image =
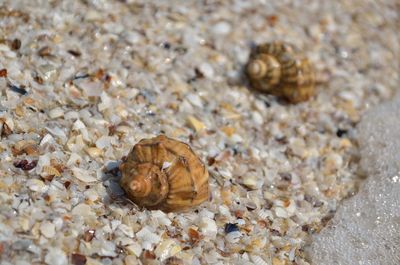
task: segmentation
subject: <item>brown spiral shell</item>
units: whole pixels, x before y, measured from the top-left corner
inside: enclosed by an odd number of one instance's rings
[[[307,100],[315,94],[315,79],[313,69],[308,59],[302,57],[295,51],[294,47],[286,43],[280,42],[273,42],[259,45],[254,50],[250,56],[250,59],[246,67],[246,72],[252,87],[263,92],[282,97],[292,103],[295,103]]]
[[[209,175],[205,166],[188,145],[184,143],[167,137],[163,135],[158,136],[150,139],[144,139],[138,142],[132,149],[125,160],[120,166],[122,177],[120,182],[121,186],[126,192],[128,197],[137,205],[151,209],[160,209],[168,212],[183,210],[200,204],[209,198],[209,190],[208,181]]]

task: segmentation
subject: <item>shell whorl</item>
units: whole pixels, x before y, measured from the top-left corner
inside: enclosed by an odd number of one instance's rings
[[[156,205],[166,198],[168,191],[169,187],[167,181],[167,177],[164,172],[162,172],[158,166],[151,163],[130,163],[132,164],[126,163],[121,164],[121,169],[124,172],[129,172],[122,175],[121,183],[127,192],[134,201],[140,201],[142,205],[150,207]]]
[[[253,59],[249,61],[247,68],[247,73],[252,80],[258,80],[265,83],[270,87],[277,85],[280,81],[281,77],[281,66],[279,61],[272,55],[264,54],[260,54]]]
[[[146,164],[138,166],[142,168],[142,169],[145,168],[145,172],[140,172],[144,170],[139,170],[139,172],[133,172],[131,171],[135,177],[131,181],[129,184],[129,187],[132,193],[137,197],[145,197],[149,195],[151,191],[151,180],[152,178],[147,176],[147,175],[151,169],[151,164]]]
[[[135,180],[130,183],[130,187],[133,193],[138,197],[144,197],[148,195],[150,193],[151,189],[149,181],[141,180]]]
[[[253,78],[258,79],[262,78],[266,73],[267,71],[267,66],[263,61],[259,59],[255,59],[250,61],[247,67],[247,71],[249,75]]]

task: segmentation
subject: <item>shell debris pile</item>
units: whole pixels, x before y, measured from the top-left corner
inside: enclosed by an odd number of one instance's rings
[[[396,1],[343,0],[333,1],[271,1],[104,1],[96,0],[78,1],[4,0],[0,7],[0,257],[2,265],[49,264],[53,265],[78,264],[242,264],[309,265],[303,250],[313,234],[321,230],[334,214],[341,200],[355,193],[358,181],[358,147],[354,128],[365,109],[390,97],[399,83],[398,15]],[[209,200],[188,211],[166,212],[137,207],[128,199],[119,183],[122,177],[119,170],[121,159],[142,139],[148,139],[161,134],[188,144],[209,170]],[[305,54],[320,75],[316,79],[325,81],[313,99],[299,104],[282,104],[274,96],[249,91],[243,72],[250,56],[251,43],[268,43],[277,40],[291,43]]]

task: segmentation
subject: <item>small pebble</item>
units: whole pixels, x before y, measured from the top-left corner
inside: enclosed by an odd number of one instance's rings
[[[284,208],[280,207],[276,207],[275,209],[275,213],[277,217],[286,218],[288,218],[288,214],[286,210]]]
[[[84,182],[91,183],[89,182],[94,182],[98,181],[96,177],[90,176],[91,175],[89,171],[75,167],[76,168],[72,168],[73,175],[78,179]]]
[[[217,233],[217,226],[214,220],[210,218],[204,217],[200,219],[199,228],[201,229],[201,233],[205,235],[207,237],[213,239],[216,237]]]
[[[55,225],[53,223],[46,221],[44,222],[42,222],[40,226],[40,230],[42,234],[43,235],[48,238],[53,238],[55,235]]]
[[[290,141],[289,146],[294,155],[295,155],[301,158],[305,158],[308,154],[308,153],[304,140],[300,138],[291,138]]]
[[[214,76],[214,70],[212,66],[210,64],[206,63],[201,63],[199,67],[199,71],[207,78],[212,79]]]
[[[157,247],[154,252],[157,257],[162,261],[166,259],[171,256],[176,255],[181,249],[181,247],[177,245],[175,241],[170,239],[169,239],[162,241]]]
[[[217,35],[226,35],[230,33],[231,31],[231,26],[228,22],[224,21],[221,21],[214,25],[212,29],[213,33]]]
[[[254,122],[258,125],[262,125],[264,121],[263,122],[263,118],[259,112],[255,111],[253,111],[251,115],[252,115],[252,118]]]
[[[117,256],[116,250],[116,246],[114,242],[108,241],[103,241],[101,247],[100,252],[99,250],[99,255],[104,256],[113,257]]]
[[[82,203],[80,204],[79,204],[73,208],[71,213],[74,215],[85,217],[90,216],[94,216],[95,214],[92,210],[90,206],[86,204]]]
[[[90,147],[85,149],[86,153],[93,158],[95,158],[99,157],[103,155],[103,153],[102,149],[95,147]]]
[[[194,94],[189,94],[188,96],[187,94],[187,99],[192,105],[197,107],[201,108],[205,107],[203,105],[202,99],[198,96],[200,95]]]
[[[228,242],[232,244],[238,243],[239,242],[241,237],[242,237],[242,233],[238,231],[235,231],[228,233],[225,237],[227,241]]]
[[[87,242],[89,242],[94,238],[95,234],[95,230],[93,229],[89,229],[85,231],[83,236],[83,240]],[[77,210],[75,211],[78,212],[81,210],[81,209]]]
[[[134,45],[140,42],[142,39],[143,38],[141,34],[135,31],[130,31],[125,34],[125,38],[130,44]]]
[[[136,257],[140,257],[140,256],[142,252],[142,248],[140,244],[136,242],[135,242],[125,247],[125,249],[129,252],[127,253],[132,254],[136,256]]]
[[[46,191],[48,187],[47,186],[42,180],[36,179],[29,179],[26,184],[29,188],[31,190],[37,192],[44,192]]]
[[[126,236],[133,238],[134,234],[132,227],[128,226],[124,224],[120,224],[118,227],[118,229],[122,231]]]
[[[136,232],[136,236],[142,244],[143,248],[148,250],[152,249],[152,247],[153,245],[158,243],[161,239],[160,236],[150,231],[148,227],[146,226],[145,225],[137,234]]]
[[[58,72],[56,68],[52,65],[50,64],[46,64],[38,67],[38,71],[40,75],[43,79],[45,81],[50,81],[48,82],[54,81],[56,77]]]
[[[184,261],[182,259],[175,257],[170,257],[166,259],[164,263],[164,265],[184,265]]]
[[[63,117],[64,113],[63,109],[62,109],[58,107],[56,108],[55,108],[49,111],[49,116],[51,119],[55,119],[58,118]]]
[[[198,133],[206,129],[206,127],[204,123],[192,116],[188,116],[187,118],[187,122],[190,127],[197,133]]]
[[[134,265],[139,264],[139,260],[134,256],[130,255],[127,255],[124,259],[124,264],[127,265]]]
[[[87,260],[87,258],[83,255],[77,253],[73,253],[71,256],[71,260],[72,264],[77,265],[85,265]]]
[[[259,179],[254,175],[249,175],[251,176],[247,176],[243,177],[243,185],[250,189],[254,189],[253,190],[261,188],[262,184],[263,184],[261,179]]]
[[[47,255],[45,257],[45,263],[49,265],[66,265],[69,263],[65,254],[61,249],[57,248],[49,248]]]
[[[327,175],[333,174],[341,167],[343,163],[343,159],[342,158],[339,154],[333,153],[331,153],[325,158],[324,163],[324,174]]]

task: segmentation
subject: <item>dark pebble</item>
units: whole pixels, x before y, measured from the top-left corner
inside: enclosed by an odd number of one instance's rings
[[[13,163],[13,165],[17,168],[21,168],[23,170],[28,171],[36,167],[38,161],[36,160],[32,160],[34,161],[28,162],[25,158],[24,160],[20,160]]]
[[[227,234],[232,232],[239,231],[239,226],[238,228],[237,224],[236,224],[229,223],[225,224],[225,229],[224,229]]]
[[[23,87],[19,87],[15,85],[11,84],[8,84],[8,85],[11,90],[12,91],[18,93],[22,95],[26,95],[28,93]]]
[[[75,57],[80,57],[81,56],[81,52],[74,50],[68,50],[69,51],[67,52]]]
[[[291,174],[287,172],[282,172],[284,173],[279,173],[280,177],[281,175],[282,180],[286,181],[291,182],[292,178]]]
[[[21,41],[18,39],[14,39],[11,44],[11,48],[14,50],[19,50],[21,46]]]
[[[164,49],[168,49],[167,50],[171,48],[171,44],[168,42],[163,42],[161,45]]]
[[[71,256],[71,260],[72,264],[77,265],[82,265],[86,264],[86,261],[87,259],[84,255],[76,253],[73,253]]]
[[[0,77],[7,77],[7,69],[1,69],[0,72]]]
[[[336,133],[336,134],[338,137],[342,137],[344,135],[348,133],[348,131],[343,129],[338,129]]]

